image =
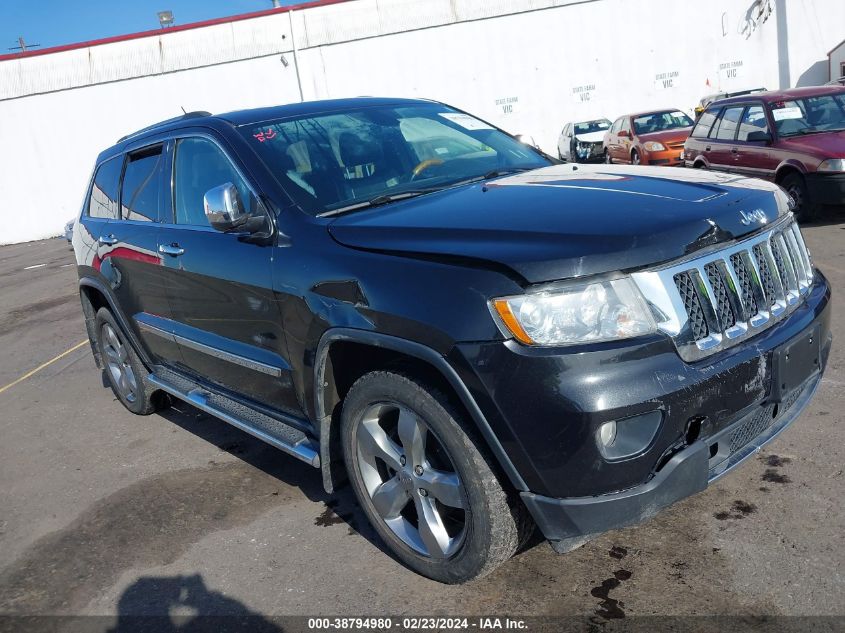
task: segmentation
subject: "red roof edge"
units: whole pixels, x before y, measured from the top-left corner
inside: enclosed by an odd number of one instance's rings
[[[104,38],[34,50],[0,55],[0,61],[45,55],[96,46],[106,44],[163,35],[170,33],[183,31],[256,18],[274,14],[344,3],[353,0],[311,0],[293,5],[286,6],[225,17],[217,18],[169,27]]]

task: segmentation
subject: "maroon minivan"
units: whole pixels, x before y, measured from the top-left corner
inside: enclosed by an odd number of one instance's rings
[[[708,168],[768,179],[782,186],[794,199],[796,216],[805,220],[810,219],[820,205],[845,205],[845,86],[822,86],[757,93],[715,101],[702,113],[683,149],[686,167]]]

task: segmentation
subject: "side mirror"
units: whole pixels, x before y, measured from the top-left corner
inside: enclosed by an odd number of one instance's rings
[[[771,143],[773,139],[772,135],[767,131],[751,131],[747,136],[747,142],[760,142]]]
[[[233,183],[226,183],[206,191],[204,198],[204,210],[210,225],[216,230],[225,232],[241,226],[251,217],[245,210],[238,190]]]
[[[626,130],[622,130],[617,133],[618,137],[621,137],[630,138],[630,133]]]

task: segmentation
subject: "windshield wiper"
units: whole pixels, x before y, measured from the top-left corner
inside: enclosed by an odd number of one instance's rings
[[[393,194],[386,194],[380,195],[368,200],[324,212],[317,214],[317,217],[330,217],[358,210],[381,206],[400,200],[416,197],[437,190],[435,189],[423,189],[419,190],[400,192]]]

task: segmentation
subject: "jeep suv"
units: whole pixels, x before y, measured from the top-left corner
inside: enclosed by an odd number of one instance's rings
[[[73,237],[82,304],[93,354],[119,400],[135,414],[150,414],[173,398],[186,401],[320,470],[328,494],[348,478],[363,511],[391,551],[410,568],[442,582],[462,582],[488,572],[518,551],[537,526],[558,553],[571,550],[606,530],[635,523],[698,491],[740,463],[794,421],[816,390],[830,351],[830,286],[814,267],[782,190],[773,184],[731,175],[644,167],[561,165],[476,117],[433,101],[365,98],[289,105],[222,114],[192,113],[131,134],[100,154]]]
[[[824,86],[756,93],[713,102],[702,114],[685,144],[685,164],[690,167],[708,168],[771,180],[781,185],[793,199],[795,215],[801,220],[812,219],[819,205],[845,205],[845,87]]]

